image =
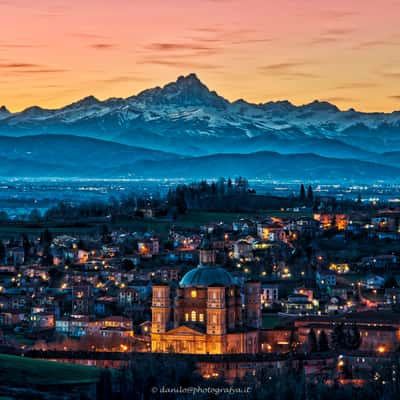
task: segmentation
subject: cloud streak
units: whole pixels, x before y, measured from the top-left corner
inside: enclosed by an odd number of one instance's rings
[[[214,70],[221,68],[221,66],[216,64],[210,63],[199,62],[183,61],[177,60],[172,57],[170,58],[172,59],[155,58],[150,57],[142,59],[137,63],[141,64],[149,64],[169,67],[180,68],[188,69],[193,70],[199,69]]]
[[[7,75],[11,75],[15,74],[19,75],[26,74],[46,74],[61,73],[69,71],[63,68],[55,68],[39,64],[34,63],[22,62],[5,62],[7,63],[2,62],[0,65],[0,70],[3,70]]]
[[[112,43],[92,43],[94,44],[89,44],[88,47],[89,47],[96,50],[109,50],[113,49],[117,47],[117,45]]]
[[[347,90],[362,89],[366,89],[379,86],[375,83],[371,82],[349,82],[351,83],[342,84],[335,87],[334,89],[339,90]]]
[[[319,78],[319,75],[305,70],[304,69],[312,65],[311,63],[296,61],[290,61],[286,62],[271,64],[259,67],[260,71],[265,74],[266,73],[273,76],[288,78]]]
[[[319,36],[315,38],[308,42],[309,45],[313,45],[326,44],[334,43],[345,40],[346,39],[354,32],[354,29],[346,28],[331,28],[325,30],[321,32]]]

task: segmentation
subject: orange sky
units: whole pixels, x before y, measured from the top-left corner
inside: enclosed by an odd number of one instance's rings
[[[230,100],[241,98],[255,102],[284,99],[301,104],[317,99],[331,101],[343,109],[352,108],[369,111],[391,111],[400,108],[400,0],[201,0],[51,0],[0,0],[0,102],[14,112],[34,104],[52,108],[60,106],[91,94],[101,99],[109,97],[126,97],[153,86],[165,84],[178,76],[194,72],[212,89]]]

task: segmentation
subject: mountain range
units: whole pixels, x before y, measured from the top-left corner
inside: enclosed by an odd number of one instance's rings
[[[363,113],[352,109],[344,111],[327,102],[317,101],[297,107],[288,101],[280,101],[254,104],[241,100],[230,102],[205,86],[194,73],[163,86],[149,89],[129,98],[112,98],[102,101],[90,96],[59,109],[46,109],[34,106],[13,114],[4,106],[0,108],[0,176],[54,176],[117,177],[173,177],[202,178],[234,175],[272,179],[295,179],[369,181],[397,181],[400,168],[400,112],[384,113]]]

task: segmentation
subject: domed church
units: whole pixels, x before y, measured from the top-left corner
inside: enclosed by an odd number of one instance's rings
[[[168,285],[153,285],[151,347],[153,352],[165,352],[199,354],[254,353],[258,352],[259,346],[258,339],[261,322],[260,295],[261,286],[259,282],[250,281],[245,283],[244,292],[244,303],[240,287],[236,285],[230,273],[215,263],[215,252],[208,240],[204,240],[200,249],[200,265],[186,273],[180,282],[175,297],[172,302],[170,289]]]

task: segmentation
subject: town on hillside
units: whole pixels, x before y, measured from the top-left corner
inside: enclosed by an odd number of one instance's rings
[[[88,398],[100,398],[99,391],[119,399],[134,398],[135,387],[153,379],[165,368],[176,371],[163,377],[166,386],[176,386],[183,371],[193,371],[185,385],[216,388],[228,383],[241,390],[247,386],[262,396],[275,395],[284,381],[289,394],[308,392],[311,399],[322,393],[345,393],[349,385],[361,396],[386,395],[400,385],[400,208],[394,203],[363,200],[361,195],[352,200],[342,200],[314,191],[311,185],[303,185],[289,198],[258,195],[244,178],[176,185],[160,198],[141,196],[89,205],[60,203],[43,214],[32,211],[27,221],[2,217],[0,248],[0,348],[9,357],[22,356],[42,362],[49,360],[97,367],[101,372],[95,383],[74,383],[74,390],[86,390]],[[29,388],[40,393],[43,385],[31,383]],[[15,394],[10,386],[4,393]],[[151,388],[142,386],[143,393]]]

